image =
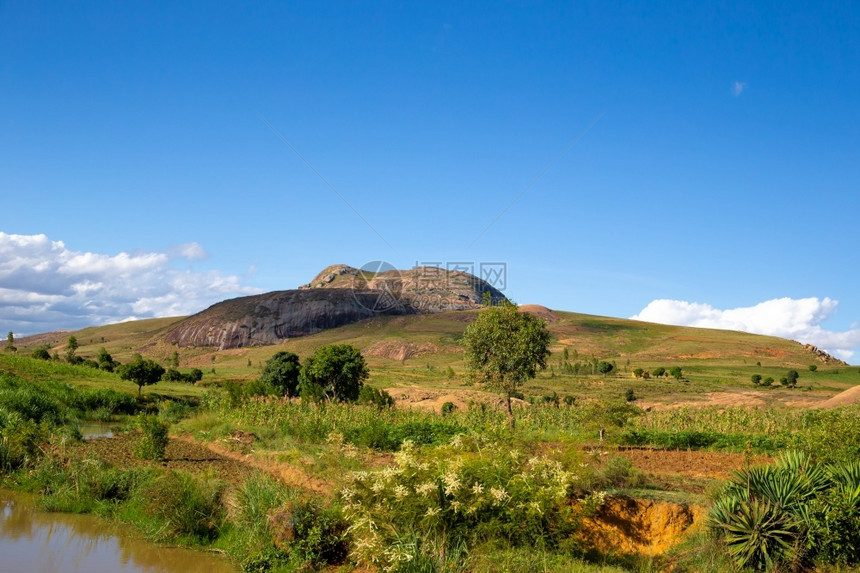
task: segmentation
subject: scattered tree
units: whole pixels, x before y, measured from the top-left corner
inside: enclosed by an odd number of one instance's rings
[[[762,376],[759,374],[755,374],[751,376],[751,380],[753,384],[758,385],[762,382]]]
[[[762,382],[762,386],[768,387],[772,385],[774,382],[774,378],[772,377],[766,377]]]
[[[77,361],[76,351],[79,346],[76,338],[74,335],[70,335],[67,341],[66,359],[68,363],[75,364]]]
[[[510,399],[526,381],[535,377],[538,370],[546,369],[548,356],[550,335],[545,322],[529,314],[519,312],[517,306],[504,300],[500,305],[482,310],[474,322],[467,327],[462,339],[470,379],[483,383],[490,389],[505,396],[511,427],[515,423]]]
[[[666,369],[663,367],[659,367],[655,369],[651,373],[654,377],[659,378],[666,374]]]
[[[141,395],[143,386],[156,384],[161,378],[165,372],[165,369],[155,361],[147,359],[145,361],[139,354],[134,357],[133,361],[118,367],[117,370],[121,379],[131,381],[138,385],[139,389],[139,396]]]
[[[671,368],[670,367],[669,374],[677,380],[679,380],[682,378],[683,374],[682,368],[678,366],[675,366]]]
[[[449,364],[446,369],[446,378],[451,379],[455,378],[456,374],[452,367]]]
[[[611,373],[615,368],[613,364],[605,361],[602,361],[598,363],[597,369],[603,376],[605,378],[607,374]]]
[[[99,368],[109,372],[113,372],[120,364],[119,362],[114,360],[104,347],[102,347],[99,352],[96,359]]]
[[[298,395],[300,367],[299,357],[292,352],[281,351],[274,354],[270,359],[266,361],[260,380],[262,382],[276,388],[279,394],[290,398]]]
[[[795,387],[799,378],[799,374],[797,370],[792,369],[787,372],[785,379],[787,381],[783,384],[791,388]]]
[[[642,378],[645,373],[645,371],[641,368],[637,368],[633,370],[634,377],[637,378]]]
[[[637,400],[637,398],[633,389],[627,389],[627,390],[625,394],[625,398],[627,402],[632,402]]]
[[[369,374],[364,358],[358,350],[348,344],[321,346],[313,355],[307,358],[301,369],[299,380],[300,384],[300,392],[303,399],[307,398],[319,401],[324,400],[341,402],[357,400],[364,382],[368,378]]]
[[[817,365],[813,364],[808,365],[808,369],[810,372],[814,372],[817,371]]]
[[[5,351],[13,353],[17,351],[17,349],[14,345],[14,335],[12,331],[9,331],[7,337],[7,344],[5,348]]]

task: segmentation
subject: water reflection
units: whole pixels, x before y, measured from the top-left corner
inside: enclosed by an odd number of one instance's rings
[[[120,425],[113,423],[88,422],[77,425],[83,439],[110,438],[114,436],[114,432]]]
[[[109,522],[92,516],[37,512],[28,504],[12,493],[0,490],[0,568],[5,573],[180,573],[233,573],[237,570],[226,561],[202,552],[176,548],[166,548],[123,534],[122,530]]]

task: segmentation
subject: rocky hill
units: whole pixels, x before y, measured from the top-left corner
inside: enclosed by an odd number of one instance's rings
[[[365,271],[344,265],[335,265],[325,269],[308,284],[297,289],[226,300],[175,324],[165,333],[165,341],[184,347],[194,346],[224,349],[274,344],[286,339],[315,333],[380,315],[426,314],[455,310],[479,309],[485,297],[496,303],[504,299],[504,295],[486,282],[468,273],[421,266],[404,272],[392,269],[376,272]]]

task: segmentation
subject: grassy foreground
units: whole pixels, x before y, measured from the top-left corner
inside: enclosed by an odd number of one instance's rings
[[[319,569],[409,571],[739,571],[726,548],[727,539],[696,521],[697,532],[668,550],[654,531],[639,531],[642,544],[603,544],[589,531],[604,531],[610,518],[636,518],[606,514],[622,500],[630,507],[709,508],[721,495],[734,470],[748,468],[789,451],[803,452],[825,468],[860,459],[860,407],[808,408],[860,382],[858,368],[819,363],[797,343],[742,334],[661,326],[555,312],[549,325],[554,338],[550,368],[526,387],[514,429],[492,395],[464,385],[458,341],[470,313],[447,315],[381,318],[290,341],[280,346],[219,351],[163,346],[158,339],[170,319],[78,331],[79,356],[93,355],[103,346],[122,362],[137,351],[166,362],[176,352],[182,368],[200,367],[205,373],[201,383],[158,382],[137,399],[135,386],[106,371],[27,357],[24,343],[16,355],[0,354],[0,458],[4,485],[40,494],[43,509],[95,513],[134,524],[147,538],[221,550],[246,571],[290,571]],[[329,343],[350,343],[363,349],[372,373],[369,384],[395,395],[428,392],[460,399],[450,408],[379,408],[373,405],[309,404],[275,397],[255,381],[263,362],[275,352],[286,349],[304,356]],[[126,423],[132,432],[116,443],[140,440],[137,417],[147,412],[170,427],[171,443],[192,439],[249,470],[230,474],[205,463],[179,466],[179,459],[130,464],[109,451],[81,444],[77,426],[91,419]],[[797,567],[855,569],[831,541],[807,536],[814,549],[792,548]],[[801,372],[798,388],[755,386],[750,379],[754,373],[779,379],[791,367]],[[816,505],[817,515],[835,516],[850,530],[853,509]],[[635,378],[633,371],[681,367],[682,376]],[[616,365],[608,377],[593,372],[596,358]],[[64,333],[55,340],[33,340],[61,353]],[[763,564],[777,571],[786,564]]]

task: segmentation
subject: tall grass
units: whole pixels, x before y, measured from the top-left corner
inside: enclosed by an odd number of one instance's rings
[[[651,412],[644,416],[631,420],[631,430],[622,438],[629,443],[639,444],[646,443],[667,447],[710,447],[732,449],[742,449],[749,446],[764,451],[774,452],[787,448],[798,449],[807,452],[822,461],[842,461],[860,458],[860,405],[831,409],[722,408],[712,407],[688,408]]]
[[[324,443],[333,432],[342,435],[347,442],[379,450],[395,451],[405,439],[420,445],[442,444],[457,434],[479,434],[500,441],[549,439],[574,440],[597,439],[599,429],[607,429],[607,435],[618,435],[629,419],[640,414],[642,410],[625,404],[587,403],[581,406],[563,407],[537,405],[517,410],[516,430],[511,430],[507,415],[500,409],[476,403],[467,409],[452,412],[444,416],[431,412],[403,409],[379,409],[374,406],[342,404],[312,404],[270,397],[256,397],[234,406],[222,395],[207,396],[205,404],[229,425],[244,427],[266,427],[277,433],[307,443]]]

